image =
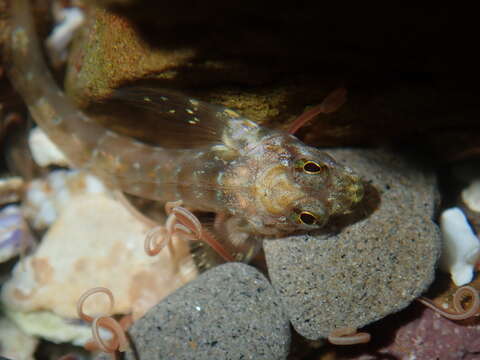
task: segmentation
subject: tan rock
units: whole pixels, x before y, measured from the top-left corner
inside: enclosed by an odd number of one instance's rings
[[[145,254],[143,245],[148,226],[133,216],[123,205],[104,194],[87,194],[77,197],[64,208],[58,219],[49,230],[35,253],[25,259],[24,268],[18,264],[13,272],[13,276],[2,288],[2,300],[10,308],[17,311],[32,311],[47,310],[68,318],[77,318],[76,304],[79,297],[88,289],[103,285],[111,290],[115,298],[114,314],[132,314],[137,318],[164,297],[196,276],[196,271],[191,261],[187,244],[180,240],[154,257],[150,257]],[[85,303],[85,311],[90,314],[108,311],[105,295],[95,295]]]

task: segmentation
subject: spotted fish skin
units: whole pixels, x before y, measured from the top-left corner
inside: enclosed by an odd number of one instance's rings
[[[227,108],[203,102],[165,90],[139,89],[132,88],[124,90],[131,105],[155,113],[165,126],[165,144],[151,145],[106,129],[79,110],[57,85],[43,59],[33,25],[28,0],[11,0],[11,36],[6,51],[9,77],[25,101],[35,121],[59,147],[76,167],[84,168],[99,176],[110,185],[131,194],[164,202],[182,200],[185,206],[195,211],[215,212],[225,220],[217,227],[217,234],[240,261],[252,256],[261,238],[281,236],[300,230],[308,231],[323,227],[332,216],[348,213],[363,198],[363,182],[349,169],[337,163],[326,153],[304,144],[291,134],[263,127]],[[176,137],[176,146],[167,146],[168,137]]]

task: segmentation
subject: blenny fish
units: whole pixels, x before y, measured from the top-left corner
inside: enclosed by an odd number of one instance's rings
[[[331,217],[348,213],[363,197],[364,188],[361,179],[348,168],[339,164],[327,153],[306,145],[290,133],[261,126],[230,109],[196,100],[171,91],[136,88],[121,89],[122,96],[134,106],[154,112],[165,128],[165,137],[176,137],[176,148],[150,144],[107,130],[76,107],[55,82],[43,58],[34,28],[28,0],[10,0],[11,36],[5,52],[9,77],[27,105],[33,118],[74,165],[92,172],[112,186],[130,194],[169,203],[180,201],[185,212],[179,212],[179,202],[175,208],[177,216],[184,219],[183,226],[188,222],[190,211],[209,212],[217,214],[212,237],[198,228],[197,236],[214,244],[217,238],[223,257],[229,260],[247,260],[252,257],[265,237],[279,237],[298,231],[311,231],[325,226]]]

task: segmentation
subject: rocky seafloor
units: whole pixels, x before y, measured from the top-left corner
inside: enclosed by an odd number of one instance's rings
[[[369,15],[376,21],[359,23],[352,8],[346,13],[332,5],[326,22],[319,25],[317,15],[327,9],[315,3],[302,6],[246,3],[241,7],[213,1],[198,7],[182,2],[169,4],[140,1],[65,2],[44,0],[35,2],[34,13],[40,35],[54,42],[53,31],[77,15],[60,14],[76,5],[85,18],[67,52],[67,64],[49,47],[53,70],[77,105],[109,129],[149,143],[176,142],[163,136],[160,122],[139,116],[109,96],[112,90],[126,84],[173,89],[212,103],[223,104],[268,127],[287,129],[298,114],[321,102],[330,91],[342,85],[348,92],[347,102],[335,113],[320,116],[298,131],[299,138],[324,150],[360,175],[366,188],[364,198],[352,213],[336,220],[320,231],[296,234],[281,239],[264,238],[262,252],[251,264],[223,263],[208,247],[177,239],[153,258],[144,252],[144,240],[153,225],[129,208],[115,190],[88,172],[71,168],[63,156],[30,121],[21,98],[14,91],[0,63],[0,138],[2,149],[0,188],[0,274],[1,284],[0,355],[10,359],[104,358],[111,355],[89,350],[92,325],[78,318],[77,301],[86,290],[101,286],[110,289],[116,302],[109,308],[104,294],[94,295],[85,303],[86,312],[112,315],[128,321],[129,350],[119,355],[128,359],[264,359],[317,360],[350,359],[480,359],[478,318],[453,322],[414,301],[424,294],[446,309],[452,309],[454,289],[467,283],[480,290],[475,274],[479,253],[480,208],[479,129],[475,121],[476,95],[449,70],[457,64],[457,57],[439,51],[441,43],[428,31],[450,21],[449,11],[440,9],[436,18],[423,11],[412,13],[400,8],[394,20]],[[347,346],[332,345],[327,339],[336,329],[353,328],[371,335],[370,343]],[[163,205],[136,199],[130,199],[143,214],[163,224]],[[6,16],[0,18],[0,41],[4,41],[10,27]],[[6,14],[8,1],[0,0],[0,14]],[[350,23],[341,29],[335,19]]]

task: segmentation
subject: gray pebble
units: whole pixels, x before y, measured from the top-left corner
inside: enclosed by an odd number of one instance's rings
[[[142,360],[159,359],[193,359],[197,360],[246,359],[285,359],[288,354],[290,339],[290,331],[289,322],[270,283],[261,273],[248,265],[236,263],[228,263],[208,271],[175,292],[151,309],[130,328],[129,332],[137,358]],[[129,352],[126,359],[135,359],[134,354]]]
[[[405,307],[425,290],[433,280],[435,267],[440,251],[440,238],[438,228],[432,221],[437,198],[435,177],[418,169],[409,162],[383,150],[331,150],[331,154],[339,161],[352,167],[369,185],[367,189],[364,202],[350,218],[351,226],[338,227],[339,233],[295,236],[282,239],[265,241],[264,245],[270,278],[282,301],[294,327],[304,337],[314,340],[327,337],[333,329],[347,327],[361,328],[367,324],[382,318]]]

